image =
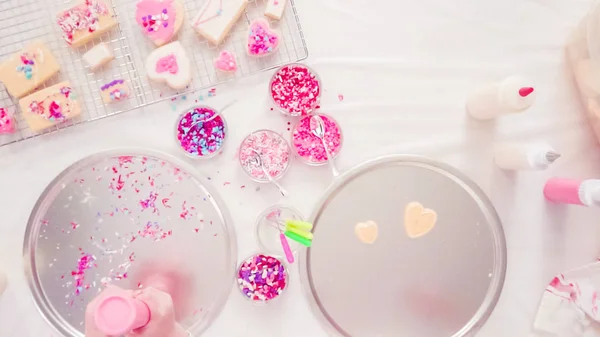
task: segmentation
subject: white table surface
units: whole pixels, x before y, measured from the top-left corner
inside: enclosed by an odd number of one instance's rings
[[[564,40],[591,4],[591,0],[422,0],[418,1],[352,0],[302,0],[297,5],[310,52],[309,62],[326,57],[372,57],[397,59],[393,65],[344,66],[331,62],[315,66],[325,82],[324,110],[337,118],[345,132],[345,144],[337,163],[343,169],[379,155],[395,153],[416,153],[430,156],[460,168],[487,192],[503,220],[508,244],[508,272],[500,302],[478,337],[527,336],[544,288],[553,275],[591,261],[600,253],[600,210],[550,205],[543,198],[542,185],[551,176],[590,178],[600,175],[600,150],[584,118],[564,55]],[[180,156],[171,137],[175,114],[166,103],[9,146],[0,149],[0,267],[9,273],[9,288],[0,298],[0,337],[39,337],[58,336],[38,315],[24,281],[21,248],[26,221],[35,202],[44,187],[68,165],[81,158],[99,151],[121,147],[149,147]],[[205,335],[218,337],[253,336],[325,336],[302,295],[299,282],[295,281],[279,307],[252,307],[234,292],[222,314]],[[223,156],[208,162],[195,162],[198,169],[211,176],[233,215],[238,236],[239,256],[243,257],[255,249],[252,226],[255,216],[267,206],[283,201],[274,188],[264,185],[259,193],[254,188],[240,189],[240,185],[257,186],[243,175],[234,160],[236,145],[229,145]],[[535,83],[539,95],[536,104],[524,114],[506,117],[493,123],[476,123],[465,117],[465,95],[482,83],[499,79],[512,74],[528,75]],[[231,130],[229,144],[238,144],[244,135],[255,129],[267,127],[286,133],[288,120],[270,110],[265,99],[268,73],[217,88],[216,107],[236,97],[241,102],[225,113]],[[547,171],[509,175],[494,168],[490,150],[494,140],[546,140],[564,154],[559,162]],[[331,179],[328,169],[308,167],[296,162],[283,182],[292,194],[286,201],[308,215]],[[338,93],[344,96],[343,102],[338,101]]]

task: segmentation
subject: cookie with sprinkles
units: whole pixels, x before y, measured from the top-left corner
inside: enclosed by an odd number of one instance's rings
[[[9,112],[4,108],[0,107],[0,135],[5,134],[9,134],[15,132],[15,125],[12,114],[7,113]]]
[[[79,47],[117,26],[117,22],[113,17],[112,7],[105,2],[100,0],[85,0],[85,1],[73,7],[62,12],[57,15],[57,22],[61,29],[65,41],[70,45],[74,47]]]
[[[278,47],[280,43],[280,37],[277,31],[272,29],[271,28],[268,21],[264,19],[255,19],[250,25],[248,34],[247,47],[248,54],[251,56],[259,57],[268,55],[274,52]]]
[[[136,21],[146,36],[151,39],[156,46],[161,46],[170,41],[177,35],[184,21],[185,14],[185,9],[181,0],[142,0],[136,4]]]

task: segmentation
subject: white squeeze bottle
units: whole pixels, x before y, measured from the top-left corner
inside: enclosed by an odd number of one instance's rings
[[[494,145],[494,161],[499,168],[507,170],[545,170],[560,157],[560,154],[547,144],[543,143],[528,143],[506,142],[499,142]]]
[[[536,93],[529,80],[516,76],[511,76],[500,82],[491,83],[483,86],[477,89],[470,94],[467,99],[467,110],[471,117],[481,120],[489,120],[504,115],[522,112],[532,106],[535,100]]]

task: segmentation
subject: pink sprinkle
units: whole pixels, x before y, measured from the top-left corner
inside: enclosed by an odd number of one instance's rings
[[[253,149],[259,152],[265,168],[274,179],[279,179],[286,171],[290,163],[290,149],[288,143],[278,134],[270,130],[260,130],[251,134],[245,138],[240,147],[239,157],[240,163],[245,172],[257,181],[266,182],[268,179],[260,166],[254,165],[252,161],[256,155]]]
[[[169,206],[168,203],[170,199],[168,198],[163,198],[162,201],[163,206],[166,208],[171,208],[170,204]]]
[[[341,93],[340,95],[339,93],[338,98],[340,102],[344,100],[344,97]]]
[[[71,222],[70,222],[72,229],[77,229],[80,225],[73,221]]]
[[[270,88],[272,98],[277,106],[287,115],[294,116],[306,115],[313,111],[319,103],[320,96],[321,92],[320,87],[320,81],[315,73],[305,66],[296,64],[281,67],[273,77]]]
[[[311,116],[306,116],[301,119],[299,123],[295,127],[293,133],[293,146],[298,156],[309,163],[314,164],[323,164],[327,162],[327,155],[321,140],[312,133],[311,124]],[[325,126],[325,142],[330,153],[334,157],[339,153],[342,143],[342,135],[338,123],[332,118],[325,115],[319,115],[323,121]]]
[[[223,186],[231,185],[230,184],[230,182],[224,182]]]

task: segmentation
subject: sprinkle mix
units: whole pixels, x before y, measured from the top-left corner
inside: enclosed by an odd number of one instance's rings
[[[264,302],[270,301],[280,295],[286,288],[288,280],[288,276],[284,266],[281,261],[274,257],[266,255],[259,254],[244,261],[241,265],[238,271],[238,277],[237,281],[240,288],[245,297],[253,301]]]
[[[84,4],[77,6],[62,13],[58,18],[58,23],[63,32],[63,37],[70,45],[73,41],[76,31],[81,30],[86,30],[91,33],[97,30],[100,16],[103,16],[109,14],[107,7],[102,2],[94,0],[86,0]]]
[[[164,8],[159,14],[151,15],[147,15],[142,17],[142,24],[145,29],[149,32],[154,32],[158,31],[162,27],[167,28],[169,25],[168,18],[169,20],[168,9]]]
[[[307,115],[316,108],[319,103],[321,91],[321,84],[315,73],[313,73],[307,66],[296,64],[292,64],[283,67],[276,72],[271,80],[270,91],[271,96],[276,105],[286,114],[293,116]]]
[[[14,123],[11,116],[6,109],[0,107],[0,134],[6,134],[11,133],[15,131],[14,127]]]
[[[17,72],[21,72],[24,74],[25,78],[29,80],[32,79],[35,62],[36,54],[34,53],[29,52],[25,52],[20,55],[20,58],[22,65],[17,66],[16,70]]]
[[[265,182],[269,181],[267,177],[260,166],[255,164],[253,160],[256,154],[253,149],[259,152],[263,163],[266,169],[274,179],[280,179],[287,169],[290,163],[290,148],[287,142],[278,134],[270,130],[261,130],[251,134],[245,138],[240,147],[239,158],[242,167],[247,174],[254,179],[261,182]]]
[[[293,146],[297,155],[302,159],[311,164],[324,164],[328,160],[326,152],[321,140],[315,135],[312,132],[311,122],[313,122],[311,116],[304,116],[294,128],[292,139]],[[341,129],[335,120],[331,117],[324,115],[319,115],[323,121],[325,126],[325,135],[324,137],[327,147],[333,158],[337,155],[341,149],[342,139]]]
[[[225,123],[222,117],[218,116],[211,120],[206,121],[215,115],[216,111],[207,107],[196,107],[182,114],[177,126],[177,138],[182,148],[189,154],[196,157],[210,156],[221,150],[226,136]]]

